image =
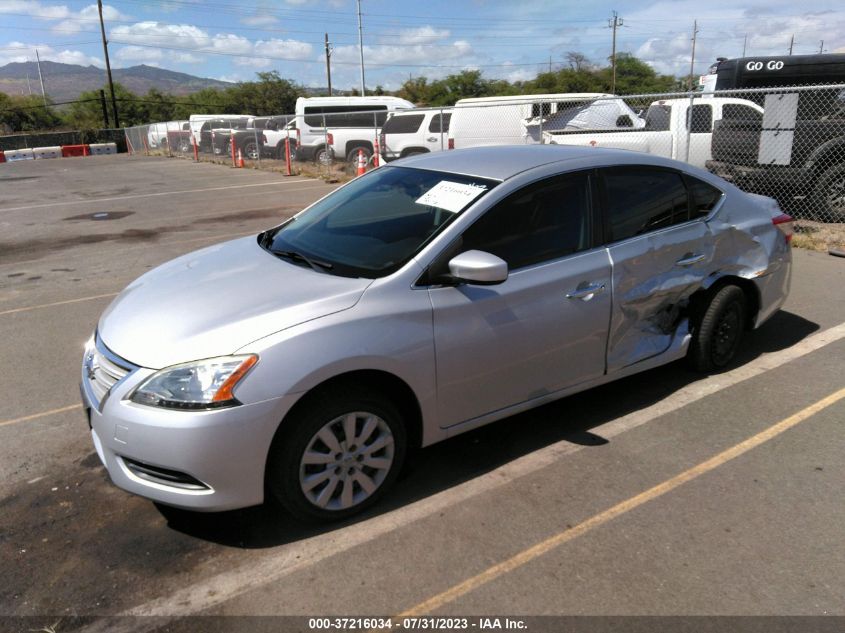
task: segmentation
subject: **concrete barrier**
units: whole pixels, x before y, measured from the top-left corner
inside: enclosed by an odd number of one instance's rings
[[[33,149],[20,149],[18,150],[9,150],[5,151],[5,157],[7,162],[10,162],[22,160],[33,160],[34,158]]]
[[[87,156],[89,152],[87,145],[83,144],[79,144],[75,145],[64,145],[61,147],[62,151],[62,157],[78,157]]]
[[[89,146],[91,156],[92,155],[117,154],[117,148],[116,143],[112,142],[113,143],[106,143],[90,144]]]
[[[60,158],[62,155],[62,148],[59,146],[54,146],[50,147],[44,147],[34,148],[33,151],[34,157],[37,159]]]

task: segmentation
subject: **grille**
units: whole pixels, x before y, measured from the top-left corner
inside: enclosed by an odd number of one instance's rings
[[[106,348],[102,341],[97,337],[95,347],[88,352],[85,359],[86,371],[91,392],[96,400],[95,405],[99,408],[101,404],[109,394],[112,387],[132,372],[137,367],[119,357]]]

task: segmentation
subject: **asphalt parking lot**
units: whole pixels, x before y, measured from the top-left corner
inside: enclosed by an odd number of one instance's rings
[[[131,280],[157,264],[200,247],[271,226],[334,188],[321,181],[174,159],[108,156],[8,164],[0,168],[0,433],[0,616],[38,616],[38,626],[81,615],[396,615],[406,613],[456,615],[606,615],[845,616],[845,506],[842,502],[845,488],[845,373],[845,260],[796,249],[792,293],[784,309],[759,330],[749,334],[738,362],[726,373],[704,377],[675,364],[623,380],[502,421],[422,451],[410,471],[380,505],[354,521],[322,528],[300,526],[269,506],[221,514],[194,514],[163,509],[112,487],[96,457],[79,404],[77,381],[83,345],[109,301]],[[149,627],[149,619],[121,620],[126,629]]]

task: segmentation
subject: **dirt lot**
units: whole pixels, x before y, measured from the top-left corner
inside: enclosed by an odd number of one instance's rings
[[[107,156],[7,164],[0,169],[0,432],[0,617],[0,629],[198,630],[260,630],[259,623],[234,620],[159,620],[148,616],[219,615],[394,616],[406,613],[480,616],[845,616],[845,504],[843,357],[845,353],[845,259],[796,249],[793,288],[786,308],[748,338],[739,361],[726,373],[703,377],[676,363],[516,416],[423,451],[411,471],[382,504],[357,520],[324,528],[303,527],[268,506],[221,514],[194,514],[163,509],[112,487],[97,459],[79,404],[77,376],[83,346],[105,306],[128,282],[155,265],[201,246],[266,228],[333,189],[319,180],[163,158]],[[561,620],[531,620],[528,630],[561,630]],[[270,622],[276,631],[308,627],[306,620]],[[602,620],[570,623],[596,630]],[[819,625],[817,620],[797,619],[797,626]],[[710,620],[730,630],[735,620]]]

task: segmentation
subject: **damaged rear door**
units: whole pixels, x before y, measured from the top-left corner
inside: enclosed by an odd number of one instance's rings
[[[612,311],[607,353],[607,373],[612,372],[661,354],[669,348],[676,334],[685,335],[684,318],[689,299],[711,273],[715,242],[707,223],[693,211],[683,175],[674,170],[649,166],[626,166],[602,169],[602,180],[605,233],[612,265]]]

